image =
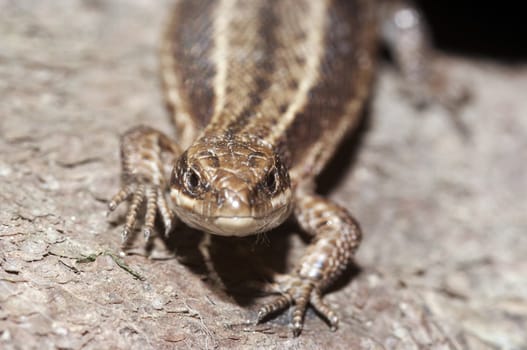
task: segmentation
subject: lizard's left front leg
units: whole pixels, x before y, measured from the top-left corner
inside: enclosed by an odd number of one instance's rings
[[[261,307],[258,313],[258,322],[270,314],[294,304],[291,321],[294,335],[299,335],[302,329],[304,314],[309,304],[328,320],[332,330],[336,330],[338,323],[338,316],[322,299],[322,291],[338,277],[348,266],[361,240],[361,231],[358,224],[344,208],[324,198],[307,191],[296,191],[296,200],[295,215],[302,229],[313,236],[313,241],[293,273],[287,276],[277,283],[281,295],[271,302]]]

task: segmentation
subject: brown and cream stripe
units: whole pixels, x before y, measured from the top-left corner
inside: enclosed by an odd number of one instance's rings
[[[346,131],[356,123],[358,110],[366,98],[373,70],[371,58],[375,50],[374,1],[322,0],[214,0],[179,1],[163,44],[162,67],[168,102],[173,108],[181,146],[186,149],[198,135],[242,139],[247,136],[259,139],[274,146],[287,162],[293,181],[307,174],[312,176],[320,170],[334,150]]]

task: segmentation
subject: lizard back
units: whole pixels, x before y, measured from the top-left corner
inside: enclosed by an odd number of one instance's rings
[[[181,0],[177,4],[162,46],[162,71],[167,100],[171,107],[180,145],[186,149],[198,136],[209,135],[231,137],[235,135],[249,135],[273,145],[290,171],[291,181],[295,183],[318,174],[348,130],[355,125],[370,88],[374,62],[376,30],[373,0],[257,0],[253,1],[233,0]]]

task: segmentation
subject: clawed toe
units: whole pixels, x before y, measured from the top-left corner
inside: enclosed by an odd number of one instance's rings
[[[323,302],[320,291],[315,286],[312,281],[296,277],[291,277],[283,284],[288,286],[283,293],[270,302],[264,305],[258,310],[257,323],[261,323],[271,315],[283,310],[291,306],[293,307],[291,317],[291,324],[294,336],[298,336],[301,332],[303,327],[304,316],[309,304],[322,316],[327,320],[330,326],[331,330],[336,330],[338,326],[338,316],[327,304]]]
[[[266,319],[270,315],[282,310],[290,306],[294,302],[290,295],[286,293],[286,294],[281,295],[275,299],[271,302],[266,304],[259,309],[257,322],[259,323]]]
[[[330,306],[325,303],[322,299],[322,297],[319,291],[315,291],[311,298],[310,303],[317,312],[325,318],[328,322],[332,331],[336,331],[338,327],[339,320],[337,315]]]
[[[126,185],[120,189],[118,193],[113,196],[108,205],[109,212],[111,212],[115,210],[118,206],[121,203],[129,198],[133,192],[133,186],[129,185]]]
[[[162,190],[158,188],[157,193],[157,210],[158,210],[164,225],[165,230],[164,234],[166,239],[169,235],[169,234],[173,227],[174,221],[174,217],[170,209],[166,199]]]
[[[157,209],[157,199],[158,193],[155,188],[151,186],[147,186],[146,188],[144,200],[146,200],[146,208],[144,225],[143,232],[145,240],[149,241],[150,238],[153,231]]]
[[[127,211],[124,227],[121,236],[122,242],[126,242],[135,228],[136,224],[139,219],[139,215],[144,204],[145,211],[144,218],[143,234],[146,241],[150,240],[154,231],[155,220],[158,211],[165,227],[165,236],[168,236],[173,224],[173,216],[167,202],[161,189],[154,185],[142,183],[130,183],[123,186],[116,195],[114,195],[108,205],[109,212],[113,211],[123,202],[130,200],[130,205]]]

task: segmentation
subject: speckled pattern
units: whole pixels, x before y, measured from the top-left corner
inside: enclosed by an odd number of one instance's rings
[[[121,188],[109,205],[112,212],[124,200],[131,199],[122,237],[126,241],[142,214],[140,210],[144,202],[144,237],[150,239],[158,210],[165,227],[165,233],[171,230],[173,218],[164,195],[169,189],[175,216],[189,226],[215,235],[242,237],[268,231],[282,224],[293,213],[301,228],[313,236],[310,247],[293,273],[278,284],[279,297],[259,309],[258,322],[288,306],[293,306],[291,320],[294,336],[301,333],[305,312],[310,304],[336,329],[338,316],[322,299],[322,293],[350,264],[363,234],[349,211],[316,194],[313,182],[345,135],[357,125],[370,92],[380,38],[385,39],[405,77],[410,95],[423,103],[438,102],[454,111],[456,92],[449,83],[437,84],[438,72],[430,67],[435,57],[429,47],[420,13],[404,1],[385,3],[359,0],[311,1],[254,1],[249,5],[243,1],[220,0],[216,1],[181,1],[177,3],[162,44],[161,59],[166,98],[173,111],[174,124],[180,129],[178,140],[173,145],[165,134],[146,127],[134,128],[123,136],[121,150],[123,175]],[[190,134],[197,138],[185,149]],[[165,172],[173,164],[171,175]]]

